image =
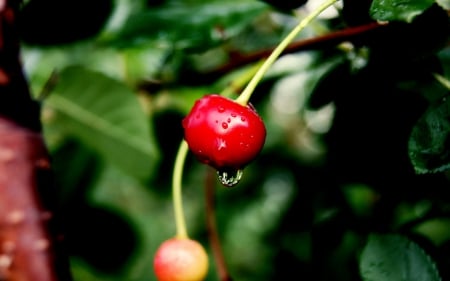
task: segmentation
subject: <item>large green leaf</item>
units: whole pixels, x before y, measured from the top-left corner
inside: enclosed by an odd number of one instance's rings
[[[205,50],[217,43],[236,35],[239,31],[255,18],[256,15],[268,7],[268,6],[258,1],[220,1],[196,3],[191,3],[184,1],[169,5],[165,5],[159,8],[150,9],[141,11],[130,16],[128,20],[113,40],[120,45],[126,45],[133,44],[148,40],[161,42],[180,49]]]
[[[135,177],[142,179],[149,177],[159,157],[157,149],[152,134],[149,121],[136,96],[130,89],[120,82],[99,73],[77,66],[70,66],[61,71],[53,93],[46,99],[45,104],[57,112],[57,116],[50,125],[56,126],[67,134],[74,136],[108,160]]]
[[[371,15],[374,19],[384,21],[400,21],[411,22],[415,17],[419,15],[432,5],[436,0],[373,0],[370,10]]]
[[[409,154],[412,162],[417,173],[441,172],[450,168],[450,99],[442,99],[442,102],[429,108],[418,121],[413,129],[409,142]]]
[[[383,235],[379,234],[371,234],[368,241],[362,253],[360,263],[360,270],[363,280],[368,281],[437,281],[441,280],[438,273],[435,265],[427,254],[415,243],[400,235],[390,234]]]

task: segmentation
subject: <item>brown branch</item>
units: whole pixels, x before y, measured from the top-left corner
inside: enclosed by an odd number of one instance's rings
[[[372,22],[361,26],[349,27],[342,30],[333,31],[328,34],[298,41],[291,43],[281,55],[302,51],[324,49],[335,46],[340,43],[348,41],[353,42],[364,42],[373,38],[373,32],[377,32],[382,30],[389,24],[383,24],[375,22]],[[237,53],[230,54],[230,61],[214,69],[209,69],[204,71],[200,70],[196,73],[182,77],[183,82],[190,83],[194,82],[198,83],[202,83],[206,81],[211,81],[223,76],[225,74],[240,67],[260,60],[269,56],[275,47],[274,47],[245,54]]]
[[[345,41],[353,40],[356,37],[362,35],[386,25],[374,22],[367,24],[354,27],[350,27],[343,30],[338,30],[324,35],[298,41],[292,43],[284,50],[283,55],[300,51],[320,49],[336,45]],[[275,47],[268,49],[262,50],[245,55],[237,55],[231,62],[216,69],[215,72],[225,73],[240,66],[257,61],[270,55]]]
[[[39,106],[31,97],[26,80],[23,74],[19,56],[20,46],[16,28],[16,20],[20,1],[6,0],[0,0],[0,281],[51,281],[72,280],[70,273],[68,259],[62,249],[62,236],[57,225],[55,210],[55,192],[52,188],[52,180],[49,156],[46,149],[41,133]]]
[[[232,279],[228,272],[227,267],[221,246],[219,235],[217,230],[217,226],[215,214],[215,198],[214,194],[215,182],[215,174],[213,169],[208,169],[205,184],[206,213],[206,222],[209,239],[211,247],[214,257],[216,264],[218,276],[220,281],[232,281]]]
[[[40,135],[17,125],[9,120],[1,118],[0,123],[0,280],[17,281],[40,281],[69,280],[67,275],[64,271],[58,272],[65,264],[58,265],[64,260],[56,260],[55,244],[59,242],[56,235],[52,237],[50,229],[53,218],[53,214],[41,197],[42,193],[50,193],[54,190],[42,190],[49,187],[41,184],[49,184],[45,178],[49,176],[50,167],[48,155]]]

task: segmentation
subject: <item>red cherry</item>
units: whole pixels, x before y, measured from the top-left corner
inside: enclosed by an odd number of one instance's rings
[[[184,137],[192,153],[198,158],[200,162],[207,164],[219,170],[239,170],[243,168],[253,160],[260,152],[265,142],[266,132],[264,122],[251,105],[244,106],[232,100],[216,94],[209,94],[196,101],[189,114],[183,119],[182,123],[184,130]]]
[[[158,249],[154,258],[154,270],[157,277],[158,281],[200,281],[205,279],[208,269],[208,257],[206,251],[200,243],[194,240],[186,238],[172,238],[163,242]]]

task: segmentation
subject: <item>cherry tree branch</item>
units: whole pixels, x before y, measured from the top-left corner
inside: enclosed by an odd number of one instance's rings
[[[371,32],[375,31],[381,27],[386,26],[386,24],[382,24],[375,22],[364,24],[365,25],[351,27],[341,30],[334,31],[328,34],[293,42],[294,43],[289,44],[283,52],[283,55],[300,51],[322,49],[332,46],[334,46],[345,41],[356,40],[354,39],[361,40],[363,35],[365,36]],[[272,53],[274,48],[261,50],[247,54],[233,54],[233,58],[230,62],[219,67],[207,73],[213,75],[217,73],[223,74],[239,67],[259,60],[268,56]]]
[[[364,44],[368,40],[374,37],[374,32],[383,32],[390,25],[385,23],[371,22],[363,25],[348,27],[341,30],[333,31],[327,34],[293,42],[287,46],[281,55],[302,51],[326,49],[347,41],[357,44],[360,43]],[[267,57],[273,52],[274,47],[243,54],[244,53],[234,52],[229,54],[230,60],[224,64],[212,69],[203,70],[199,69],[193,73],[186,73],[180,78],[182,83],[191,84],[201,84],[213,81],[234,70],[245,65],[256,62]],[[162,85],[151,83],[147,82],[139,86],[144,89]]]
[[[53,189],[50,161],[41,132],[39,106],[31,97],[26,80],[23,73],[20,58],[20,41],[17,33],[16,22],[20,1],[6,0],[0,0],[0,280],[9,281],[51,281],[72,280],[68,264],[68,259],[63,250],[63,242],[55,211],[55,193]]]

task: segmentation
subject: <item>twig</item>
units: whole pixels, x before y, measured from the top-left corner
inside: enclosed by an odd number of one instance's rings
[[[216,264],[218,275],[220,281],[232,281],[231,275],[230,277],[225,260],[222,250],[219,235],[217,229],[216,219],[215,214],[215,198],[214,194],[215,182],[215,170],[208,168],[207,174],[205,182],[206,216],[206,221],[208,234],[211,247],[214,257]]]
[[[341,43],[345,41],[352,40],[356,37],[379,28],[386,25],[375,22],[359,26],[346,28],[346,29],[334,31],[328,34],[298,41],[291,43],[283,52],[283,54],[287,54],[307,50],[321,49]],[[257,61],[268,56],[272,53],[274,48],[270,48],[268,49],[262,50],[245,55],[236,56],[234,60],[225,65],[221,66],[210,73],[220,72],[218,73],[225,73],[240,66]]]

